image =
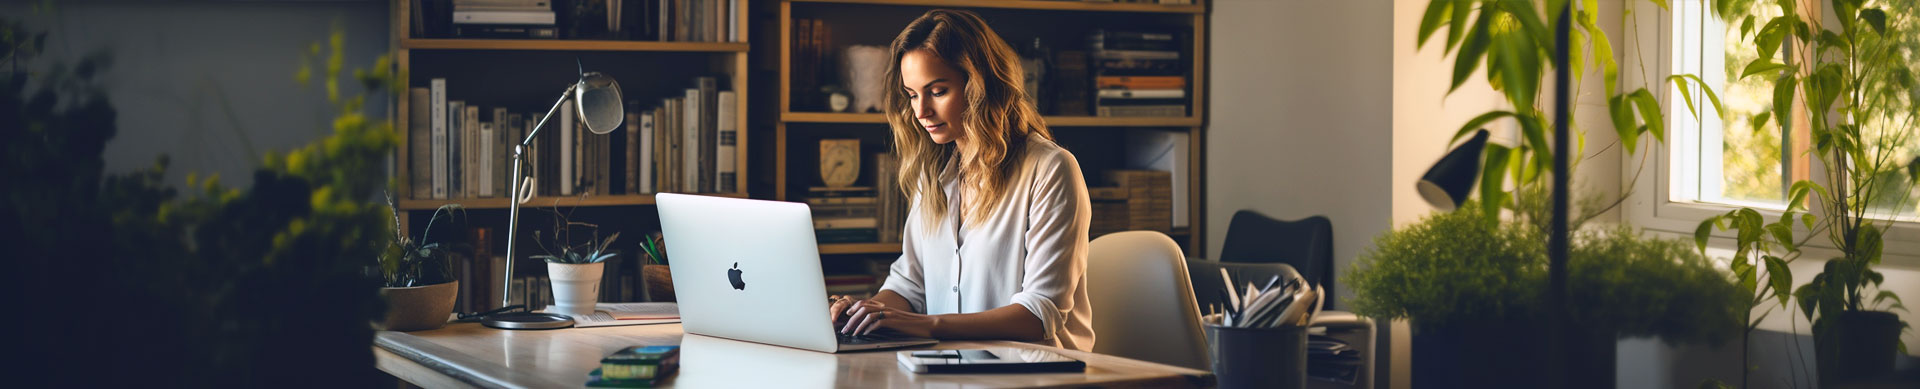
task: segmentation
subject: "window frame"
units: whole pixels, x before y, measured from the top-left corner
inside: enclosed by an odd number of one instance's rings
[[[1668,142],[1642,141],[1644,146],[1621,160],[1622,183],[1631,189],[1621,209],[1625,220],[1647,230],[1691,237],[1701,221],[1742,207],[1734,204],[1676,200],[1676,194],[1698,199],[1698,191],[1674,187],[1675,175],[1696,183],[1700,175],[1695,165],[1683,170],[1675,169],[1675,163],[1687,168],[1695,158],[1678,158],[1676,150],[1698,150],[1700,145],[1687,135],[1698,131],[1700,127],[1693,115],[1682,106],[1676,109],[1674,102],[1677,87],[1670,83],[1662,82],[1648,90],[1656,92],[1670,131]],[[1676,8],[1699,3],[1704,0],[1683,0],[1670,3],[1672,8],[1663,9],[1643,0],[1630,0],[1636,6],[1622,21],[1627,34],[1623,38],[1621,88],[1628,89],[1646,85],[1648,80],[1664,80],[1683,65],[1675,35]],[[1920,222],[1897,220],[1891,222],[1885,232],[1882,266],[1920,268]],[[1824,238],[1815,238],[1802,247],[1803,258],[1824,260],[1840,255],[1834,245]],[[1720,248],[1733,247],[1735,235],[1729,231],[1714,231],[1708,246]],[[1793,140],[1804,146],[1804,115],[1795,114]],[[1632,181],[1643,160],[1650,172],[1640,179],[1651,179],[1650,185],[1636,185]],[[1821,180],[1826,172],[1817,163],[1806,169],[1808,179]],[[1770,221],[1779,219],[1782,211],[1752,207]],[[1649,63],[1645,80],[1638,71],[1623,71],[1630,64]],[[1796,237],[1805,237],[1810,231],[1798,223],[1794,223]],[[1823,12],[1827,12],[1825,2],[1819,2]],[[1705,67],[1702,73],[1719,67]]]

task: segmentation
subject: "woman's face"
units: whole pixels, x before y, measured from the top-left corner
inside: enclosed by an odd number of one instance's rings
[[[946,144],[961,138],[964,133],[960,127],[963,123],[967,102],[963,92],[966,80],[964,74],[925,49],[915,49],[902,56],[900,73],[905,90],[901,91],[908,99],[917,122],[925,129],[935,144]]]

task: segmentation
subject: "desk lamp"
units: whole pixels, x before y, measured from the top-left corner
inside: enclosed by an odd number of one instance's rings
[[[577,110],[568,114],[576,114],[591,133],[604,135],[618,129],[625,115],[619,86],[613,78],[598,72],[585,72],[582,68],[577,82],[566,89],[549,111],[513,150],[510,208],[506,268],[507,276],[503,283],[502,309],[497,313],[486,316],[481,321],[484,326],[506,329],[542,329],[563,328],[573,325],[573,320],[565,315],[533,312],[525,305],[509,305],[513,294],[512,286],[518,219],[520,204],[531,201],[533,194],[531,178],[522,176],[522,163],[527,148],[538,132],[570,98]],[[564,127],[561,131],[573,131]]]

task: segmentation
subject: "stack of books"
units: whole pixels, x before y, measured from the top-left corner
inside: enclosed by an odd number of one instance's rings
[[[1138,30],[1102,30],[1093,30],[1087,37],[1092,64],[1089,69],[1094,73],[1094,104],[1096,117],[1187,117],[1188,94],[1186,68],[1176,33]]]
[[[452,0],[454,6],[452,22],[455,36],[463,38],[535,38],[550,39],[557,38],[556,15],[549,0]]]
[[[838,243],[870,243],[879,241],[877,209],[878,198],[873,187],[817,187],[809,189],[809,194],[805,199],[812,211],[817,242],[821,244]]]
[[[672,376],[676,372],[679,361],[679,346],[632,346],[620,350],[603,358],[600,367],[590,372],[586,386],[591,387],[641,388],[659,386],[662,380]]]
[[[877,184],[876,192],[877,196],[878,242],[888,243],[901,242],[905,219],[909,211],[908,199],[897,185],[897,173],[900,169],[898,157],[891,153],[880,153],[873,156],[876,170],[873,175]]]
[[[872,296],[880,278],[870,274],[837,274],[825,276],[826,290],[829,295],[840,295],[855,298],[867,298]]]

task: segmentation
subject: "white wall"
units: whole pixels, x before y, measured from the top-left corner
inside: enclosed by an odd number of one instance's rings
[[[0,17],[25,21],[30,29],[49,33],[45,59],[69,63],[86,54],[106,51],[113,63],[97,80],[117,112],[118,133],[105,148],[106,171],[118,173],[151,166],[157,155],[171,154],[170,183],[182,184],[186,172],[218,173],[227,186],[247,186],[263,152],[288,150],[330,133],[334,111],[317,85],[302,88],[293,78],[303,52],[312,42],[325,42],[336,22],[346,30],[347,71],[366,66],[388,49],[389,14],[387,1],[267,2],[199,1],[54,1],[54,13],[35,13],[25,1],[0,4]],[[369,99],[370,114],[384,115],[385,100]],[[350,95],[362,89],[347,76],[340,92]]]

